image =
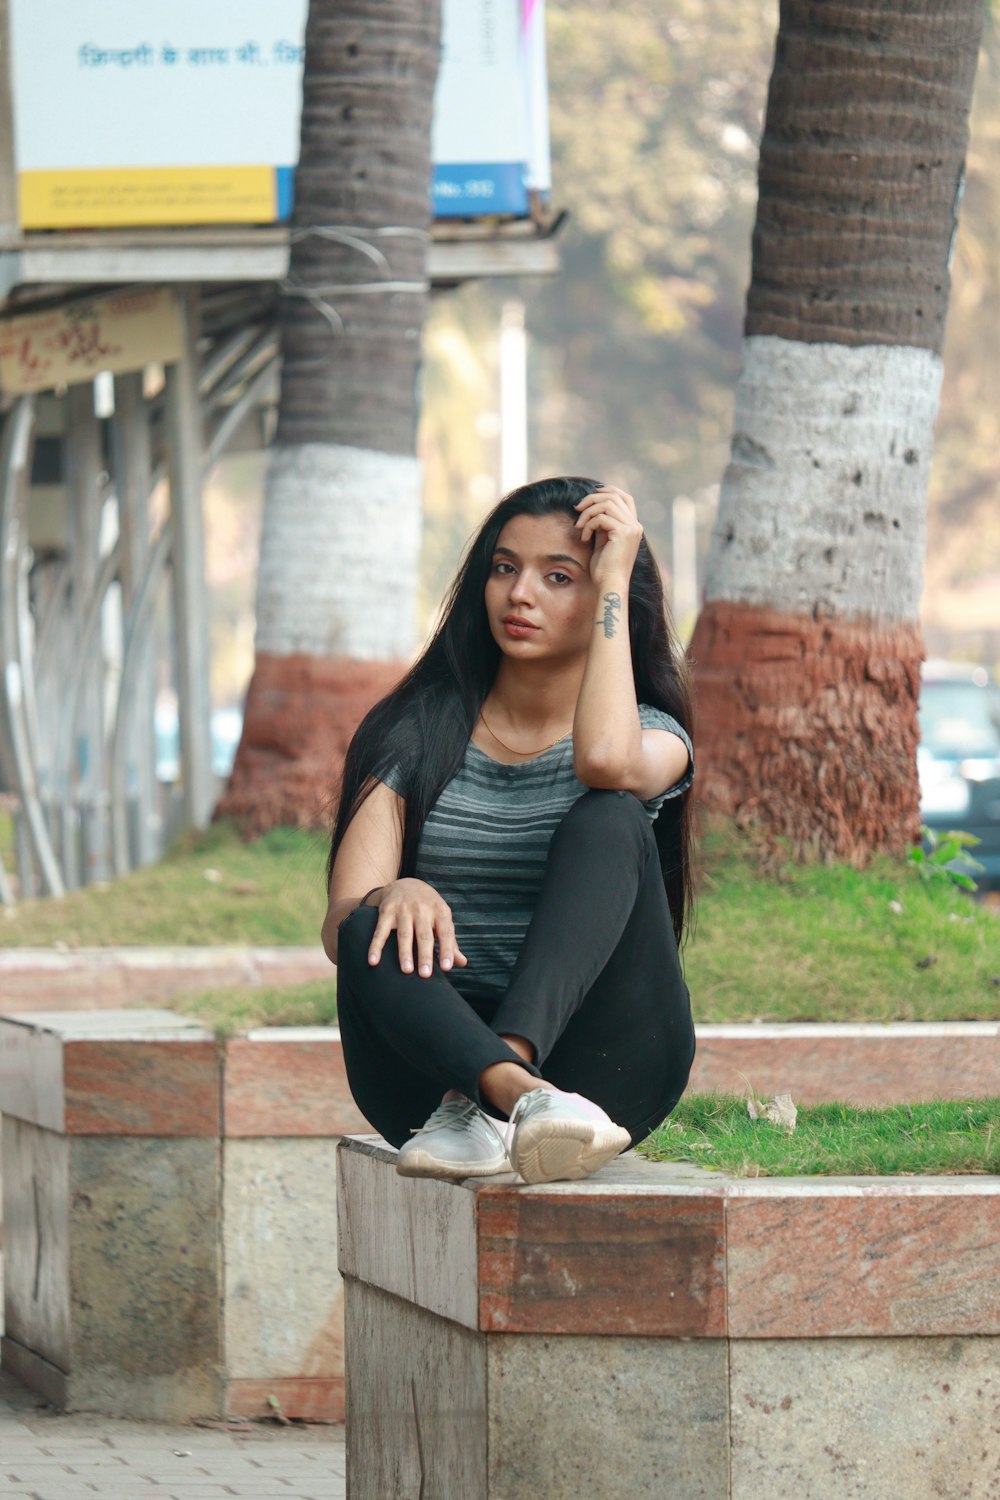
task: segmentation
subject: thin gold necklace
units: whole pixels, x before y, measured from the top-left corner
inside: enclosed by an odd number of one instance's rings
[[[496,742],[511,753],[522,755],[530,755],[543,753],[568,737],[572,730],[568,731],[551,743],[536,750],[523,751],[507,745],[493,730],[481,710],[480,717],[487,730]]]

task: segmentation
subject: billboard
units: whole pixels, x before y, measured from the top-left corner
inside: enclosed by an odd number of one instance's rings
[[[37,392],[61,385],[90,381],[101,370],[116,373],[140,370],[153,361],[171,364],[180,358],[183,347],[183,325],[175,293],[170,288],[136,289],[60,305],[40,312],[19,314],[0,320],[0,388],[5,394]]]
[[[26,230],[276,222],[290,217],[298,141],[307,0],[103,0],[8,0],[14,139],[20,226]],[[443,0],[441,61],[432,130],[433,210],[437,218],[527,214],[529,191],[549,189],[543,0]]]

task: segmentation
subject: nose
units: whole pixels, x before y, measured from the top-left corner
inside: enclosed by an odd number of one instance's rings
[[[533,591],[528,572],[522,569],[513,576],[509,592],[509,599],[512,604],[521,604],[530,605],[533,600]]]

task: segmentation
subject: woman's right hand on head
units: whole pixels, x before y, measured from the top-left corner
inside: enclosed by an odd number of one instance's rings
[[[382,888],[378,906],[379,915],[368,954],[369,965],[375,966],[380,962],[385,943],[391,931],[396,930],[400,966],[403,972],[412,972],[415,964],[420,977],[429,977],[433,971],[435,940],[438,946],[438,958],[441,969],[447,972],[454,966],[465,967],[468,961],[458,946],[450,907],[430,884],[414,878],[403,878],[391,882]]]

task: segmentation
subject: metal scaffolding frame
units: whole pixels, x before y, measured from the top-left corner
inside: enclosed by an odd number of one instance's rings
[[[208,631],[201,496],[205,477],[251,418],[260,421],[259,444],[277,393],[278,342],[274,324],[274,287],[252,284],[186,288],[179,293],[183,332],[181,356],[165,367],[161,388],[146,396],[141,369],[114,376],[114,415],[97,418],[93,382],[82,382],[45,398],[62,404],[69,542],[61,554],[36,558],[29,541],[28,516],[38,397],[21,394],[8,405],[0,437],[0,779],[17,800],[16,885],[21,895],[54,895],[155,860],[176,828],[207,824],[216,790],[211,768]],[[180,805],[170,820],[153,773],[153,649],[158,605],[168,584],[181,746]],[[166,479],[170,513],[155,535],[151,534],[150,496]],[[120,621],[120,659],[109,662],[101,641],[110,610]],[[15,901],[15,881],[0,861],[0,904]],[[117,535],[106,535],[109,506]]]

